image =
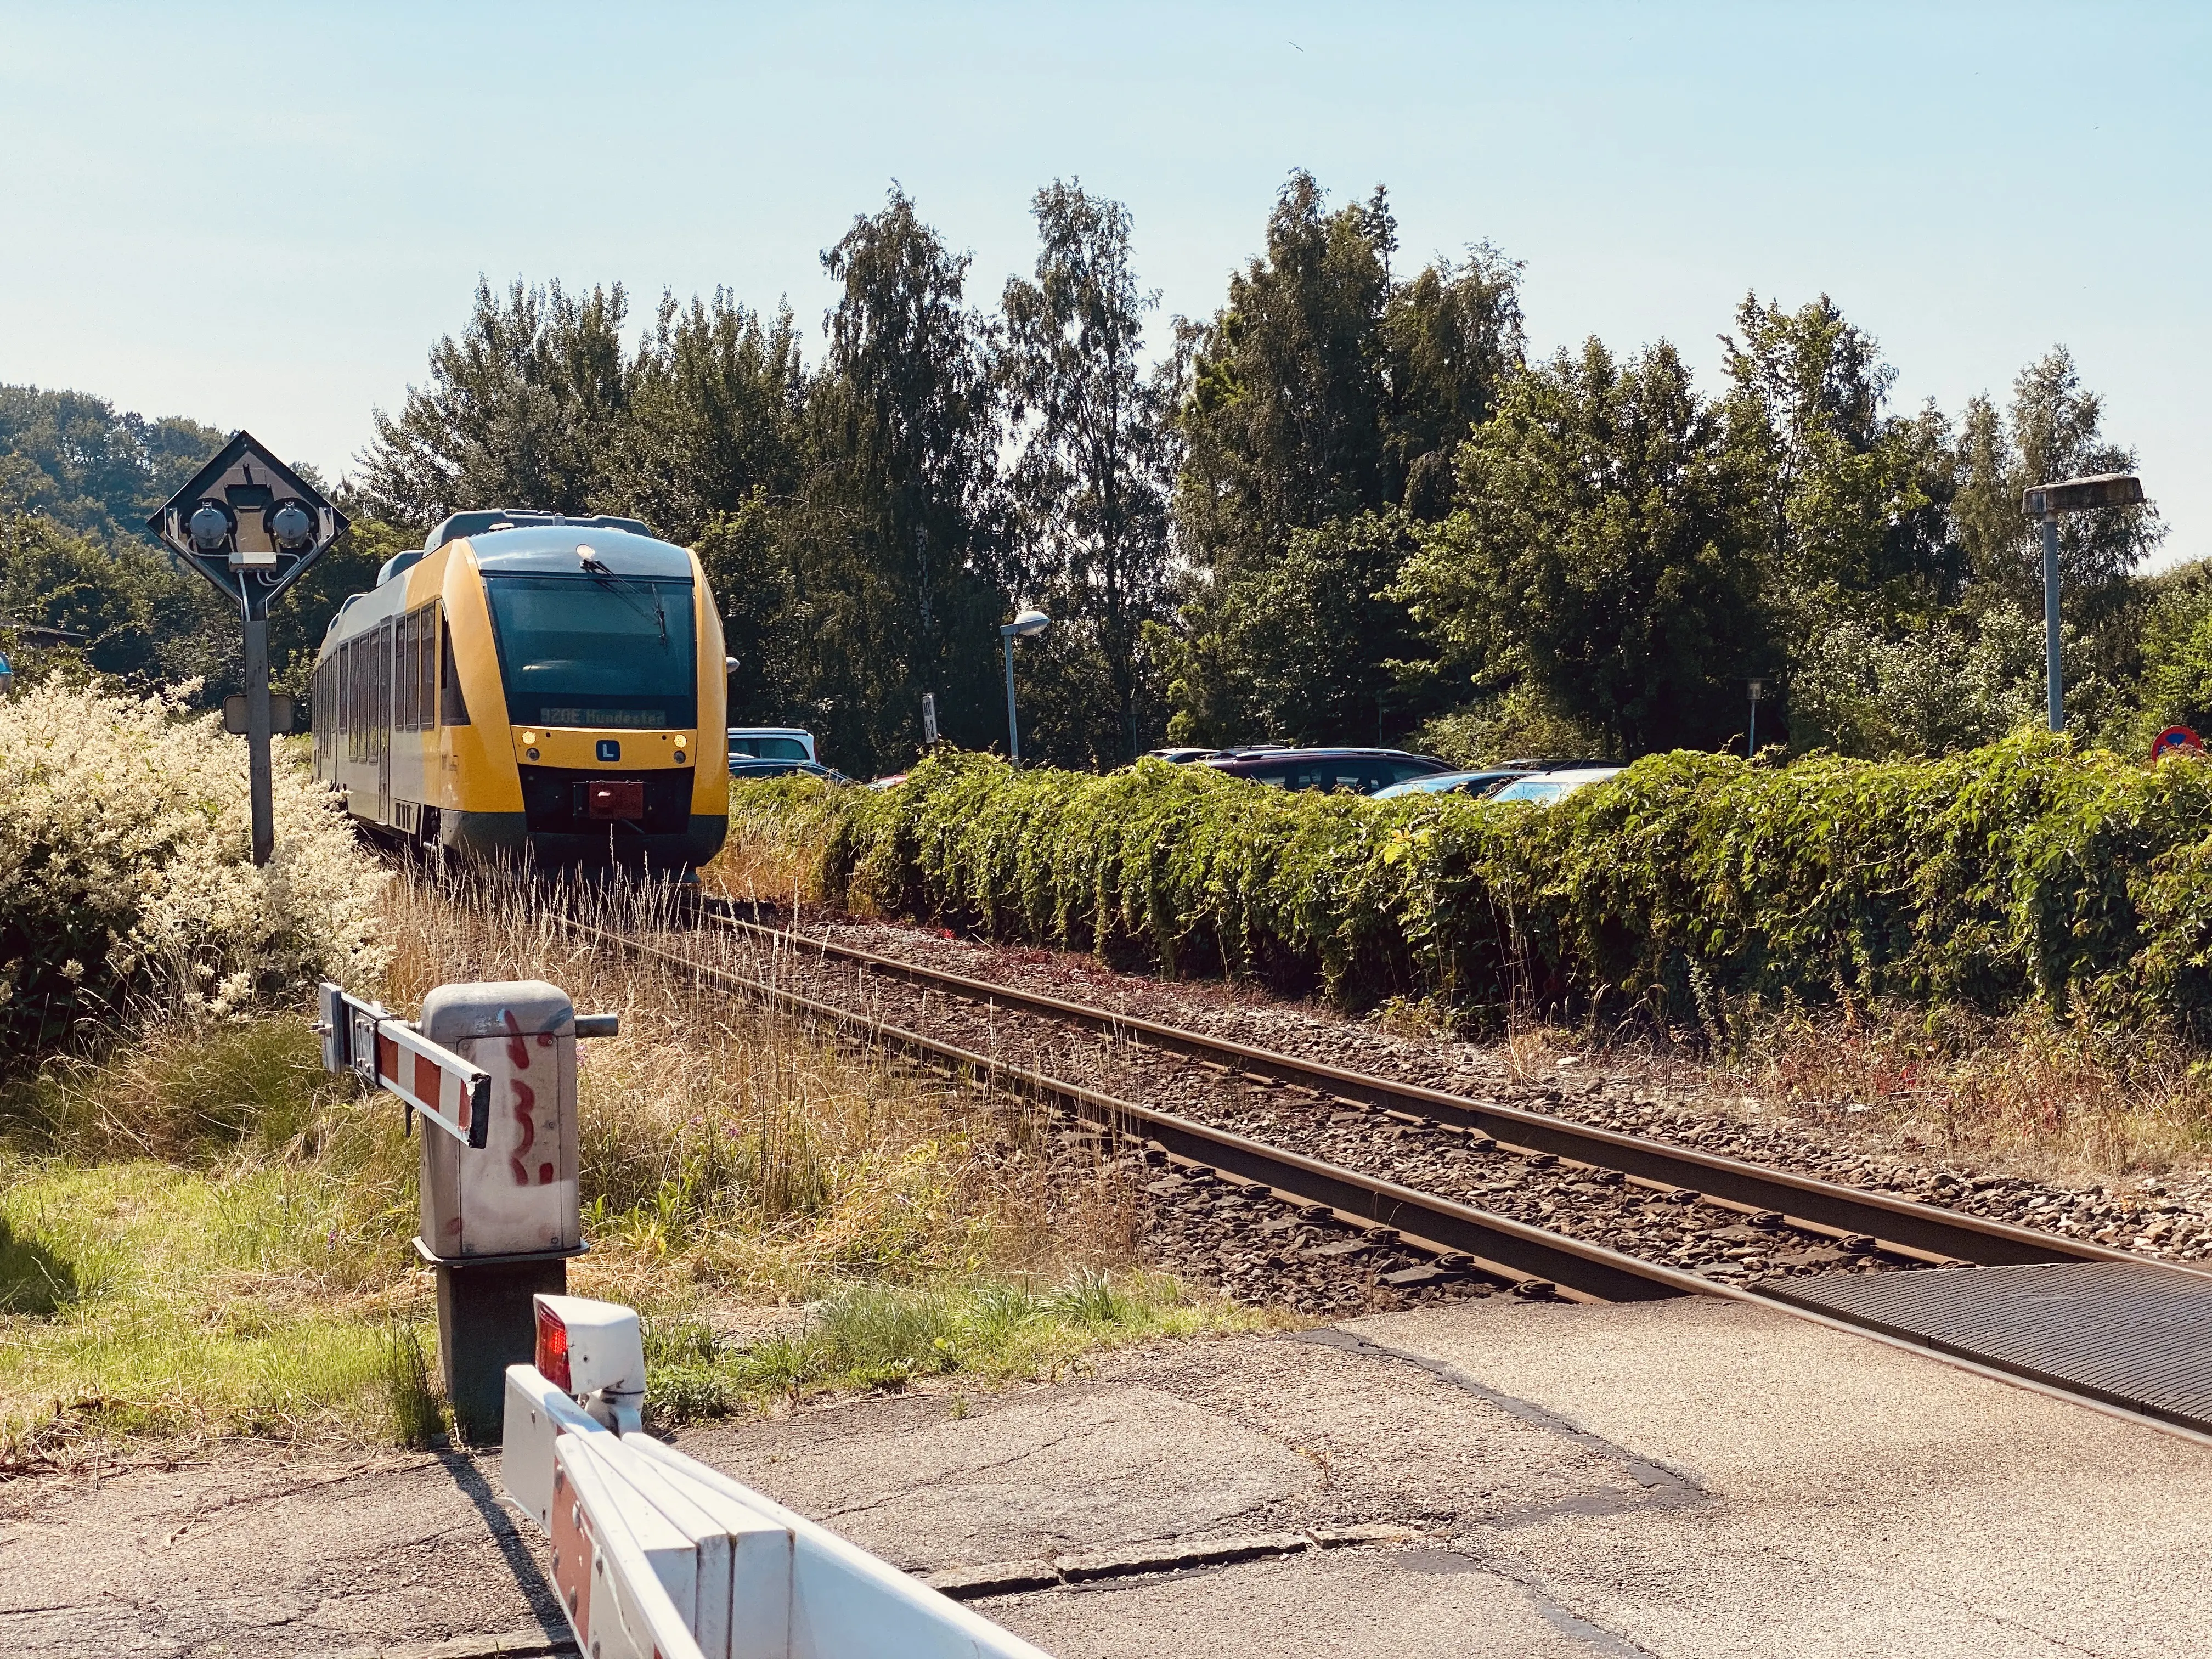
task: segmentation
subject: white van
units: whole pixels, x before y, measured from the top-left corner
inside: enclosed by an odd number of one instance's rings
[[[813,734],[802,728],[773,727],[739,727],[727,730],[728,754],[732,762],[745,758],[819,762]]]

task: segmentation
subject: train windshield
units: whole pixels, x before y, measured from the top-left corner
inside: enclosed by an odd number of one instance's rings
[[[592,575],[489,576],[485,579],[511,722],[552,726],[688,728],[696,725],[696,682],[691,583]]]

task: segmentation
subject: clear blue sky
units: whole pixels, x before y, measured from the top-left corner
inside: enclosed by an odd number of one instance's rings
[[[1048,179],[1075,176],[1133,210],[1141,274],[1171,312],[1211,312],[1231,269],[1257,249],[1268,204],[1290,168],[1310,168],[1338,200],[1390,186],[1406,264],[1485,239],[1524,262],[1531,344],[1542,351],[1594,332],[1620,348],[1672,337],[1712,384],[1718,334],[1747,289],[1794,304],[1825,289],[1883,343],[1907,406],[1931,396],[1951,413],[2057,341],[2069,344],[2172,527],[2162,559],[2212,555],[2209,185],[2212,149],[2212,6],[1534,4],[684,6],[447,3],[332,6],[0,4],[0,380],[95,391],[125,407],[240,426],[335,475],[368,438],[372,405],[397,406],[434,337],[463,322],[477,276],[626,283],[636,306],[723,284],[757,307],[787,295],[813,336],[829,295],[817,256],[897,178],[953,246],[971,250],[979,301],[1033,258],[1027,200]]]

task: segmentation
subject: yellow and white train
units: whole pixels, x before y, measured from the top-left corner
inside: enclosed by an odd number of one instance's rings
[[[316,776],[343,791],[352,817],[385,837],[553,866],[609,864],[678,872],[711,860],[726,838],[728,793],[723,743],[726,690],[725,646],[716,605],[697,558],[631,520],[487,510],[453,515],[431,533],[423,549],[390,559],[370,592],[349,598],[330,624],[317,662],[312,697]]]

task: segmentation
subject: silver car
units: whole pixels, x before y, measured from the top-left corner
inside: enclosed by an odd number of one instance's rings
[[[1598,767],[1571,769],[1538,774],[1516,779],[1486,799],[1492,803],[1516,801],[1547,805],[1582,788],[1609,780],[1626,769],[1620,767]]]

